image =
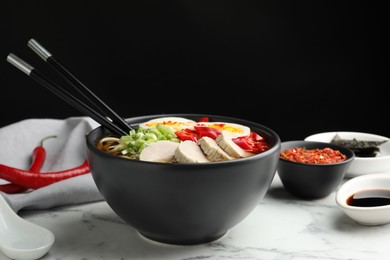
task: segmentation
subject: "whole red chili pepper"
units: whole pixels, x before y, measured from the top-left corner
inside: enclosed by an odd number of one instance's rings
[[[6,165],[0,164],[0,178],[4,179],[10,182],[23,187],[30,189],[36,189],[41,188],[59,181],[67,179],[73,177],[89,173],[90,169],[89,164],[86,159],[82,164],[76,167],[61,171],[51,172],[47,172],[40,174],[37,172],[28,171],[12,167]]]
[[[29,171],[34,172],[39,172],[41,169],[44,163],[46,156],[46,151],[44,147],[43,146],[43,142],[47,139],[52,138],[57,136],[48,136],[41,140],[40,145],[34,148],[32,155],[32,162],[30,166]],[[4,184],[0,185],[0,191],[2,191],[6,193],[20,193],[25,191],[29,189],[18,185],[14,183],[6,183],[8,184]]]
[[[32,162],[30,166],[29,171],[38,172],[40,171],[43,165],[46,158],[46,151],[44,147],[43,146],[43,141],[50,137],[48,137],[42,140],[40,145],[34,148],[32,155]]]
[[[0,187],[0,191],[10,194],[19,193],[21,193],[29,189],[26,188],[18,185],[17,185],[13,183],[9,183],[5,184],[2,184]]]

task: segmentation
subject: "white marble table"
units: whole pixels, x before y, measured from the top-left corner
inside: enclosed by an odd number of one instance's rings
[[[64,260],[91,259],[240,259],[292,259],[297,260],[322,259],[334,259],[381,260],[390,259],[390,225],[376,226],[362,226],[347,217],[335,204],[334,193],[323,199],[312,201],[305,201],[297,199],[287,193],[283,188],[277,175],[276,175],[269,192],[250,215],[227,233],[224,237],[211,243],[193,246],[178,246],[161,244],[149,241],[140,236],[135,229],[123,222],[108,206],[104,201],[74,206],[59,207],[51,210],[28,210],[19,212],[20,216],[30,221],[45,227],[53,232],[56,239],[50,251],[42,259]],[[0,259],[8,259],[5,255],[0,252]]]

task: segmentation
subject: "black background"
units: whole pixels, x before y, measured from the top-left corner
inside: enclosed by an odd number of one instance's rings
[[[84,115],[28,77],[6,61],[7,54],[13,53],[43,72],[53,76],[55,81],[62,81],[26,44],[32,37],[44,46],[86,85],[123,117],[168,113],[205,113],[227,115],[255,121],[274,129],[283,140],[301,139],[313,133],[329,131],[361,131],[390,136],[390,130],[386,127],[388,116],[388,96],[384,94],[387,85],[388,33],[386,8],[376,1],[147,1],[0,1],[1,57],[0,65],[1,111],[0,127],[28,118],[64,118]]]

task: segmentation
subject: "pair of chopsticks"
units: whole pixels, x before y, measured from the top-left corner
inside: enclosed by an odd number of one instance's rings
[[[36,81],[81,112],[90,117],[117,136],[129,135],[129,131],[133,129],[130,125],[99,98],[53,57],[53,55],[34,39],[28,41],[28,46],[39,56],[50,65],[72,86],[94,107],[94,109],[73,95],[65,89],[43,75],[35,68],[12,53],[7,56],[7,61]]]

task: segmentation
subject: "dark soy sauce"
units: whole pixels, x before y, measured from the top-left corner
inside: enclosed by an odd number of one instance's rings
[[[357,192],[349,197],[346,201],[348,205],[352,206],[361,207],[370,207],[381,206],[390,205],[390,190],[382,189],[373,189],[371,190],[366,190]]]

